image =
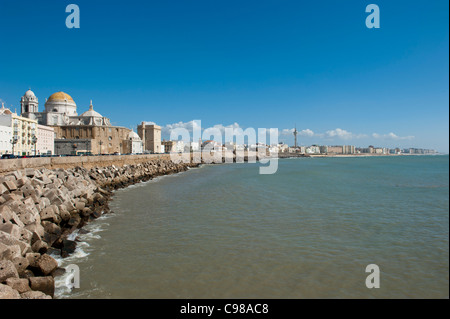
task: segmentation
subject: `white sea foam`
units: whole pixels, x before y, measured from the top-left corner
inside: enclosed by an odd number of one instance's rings
[[[85,233],[78,228],[67,237],[70,240],[77,241],[77,246],[74,252],[70,256],[63,258],[60,256],[52,255],[58,263],[58,266],[65,269],[72,264],[78,265],[83,263],[88,257],[90,255],[92,242],[101,238],[100,233],[110,225],[106,222],[104,222],[115,215],[112,214],[104,214],[95,221],[86,225],[83,230],[88,231]],[[74,292],[72,283],[73,273],[66,272],[61,276],[55,277],[55,298],[66,298],[71,297]]]
[[[77,265],[79,263],[84,259],[88,257],[89,253],[85,249],[89,247],[89,244],[84,242],[79,242],[76,249],[74,253],[69,256],[65,258],[59,257],[55,257],[55,259],[58,263],[58,266],[65,269],[70,265],[73,264]],[[69,297],[73,289],[72,279],[74,275],[71,273],[66,271],[63,275],[55,277],[55,294],[54,294],[56,298],[64,298]]]
[[[67,237],[68,240],[73,240],[71,241],[75,240],[78,235],[79,231],[79,229],[74,230],[71,234],[70,233]]]

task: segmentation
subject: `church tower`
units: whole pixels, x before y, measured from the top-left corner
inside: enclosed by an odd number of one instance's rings
[[[29,89],[26,93],[22,96],[20,104],[21,104],[21,113],[22,115],[26,115],[28,113],[37,113],[38,111],[38,100],[34,93],[34,92]]]

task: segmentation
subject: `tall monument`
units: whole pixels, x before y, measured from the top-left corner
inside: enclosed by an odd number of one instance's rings
[[[297,148],[297,136],[298,132],[296,128],[296,126],[293,133],[294,134],[295,142],[295,146],[293,147]]]

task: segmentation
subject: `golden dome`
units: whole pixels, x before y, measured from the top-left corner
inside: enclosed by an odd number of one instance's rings
[[[57,92],[53,94],[48,98],[48,101],[59,100],[65,100],[74,102],[74,101],[71,96],[66,93],[62,92]]]

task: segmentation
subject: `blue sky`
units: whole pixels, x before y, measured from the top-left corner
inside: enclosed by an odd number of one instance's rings
[[[214,126],[226,126],[279,128],[281,140],[294,143],[290,131],[295,125],[300,132],[300,144],[340,144],[434,148],[448,153],[449,113],[449,66],[448,1],[347,0],[299,1],[241,1],[231,0],[127,1],[45,0],[41,1],[1,0],[0,5],[0,99],[9,107],[19,109],[20,98],[30,86],[39,99],[41,111],[47,97],[59,90],[71,95],[77,103],[79,113],[87,110],[91,98],[97,111],[110,118],[114,125],[134,127],[142,121],[154,122],[166,128],[187,125],[193,120],[201,120],[203,128]],[[376,3],[380,9],[381,29],[368,29],[365,24],[366,5]],[[76,3],[80,9],[80,29],[66,29],[66,5]]]

